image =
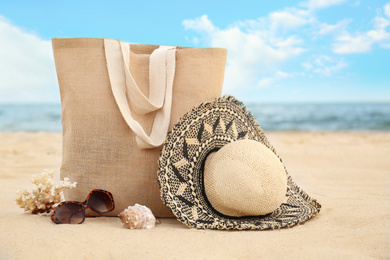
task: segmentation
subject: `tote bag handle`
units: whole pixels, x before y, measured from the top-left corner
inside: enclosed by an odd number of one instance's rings
[[[176,47],[168,46],[161,46],[150,55],[149,76],[149,98],[143,94],[137,85],[129,70],[130,58],[130,45],[118,40],[108,39],[104,39],[104,47],[109,78],[113,94],[120,111],[124,119],[128,125],[136,135],[136,142],[140,148],[154,148],[162,145],[167,135],[170,118],[172,103],[172,91],[175,72]],[[153,124],[151,134],[148,136],[142,126],[133,117],[130,110],[130,104],[135,112],[142,115],[150,112],[157,111]]]

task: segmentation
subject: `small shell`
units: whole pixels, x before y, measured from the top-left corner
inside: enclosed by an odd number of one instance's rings
[[[143,206],[138,204],[133,205],[135,206],[130,206],[119,214],[118,216],[122,222],[123,226],[130,229],[148,229],[153,228],[155,227],[156,219],[153,214],[151,210],[145,206]]]

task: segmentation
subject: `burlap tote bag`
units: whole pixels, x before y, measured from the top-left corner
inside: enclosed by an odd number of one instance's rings
[[[182,115],[199,103],[221,96],[226,59],[226,50],[217,48],[206,49],[165,46],[128,44],[118,40],[89,38],[54,38],[52,42],[62,104],[63,142],[63,151],[60,175],[78,183],[76,188],[65,193],[66,200],[82,201],[91,190],[97,188],[110,191],[114,197],[116,208],[110,215],[114,216],[130,205],[137,203],[148,206],[157,217],[172,217],[170,210],[161,202],[157,178],[158,160],[162,144],[167,134]]]

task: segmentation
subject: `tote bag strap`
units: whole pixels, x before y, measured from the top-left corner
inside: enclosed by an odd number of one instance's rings
[[[128,92],[128,98],[135,112],[141,115],[161,109],[165,98],[167,69],[166,58],[167,50],[174,48],[170,46],[161,46],[150,55],[149,78],[149,99],[141,92],[129,70],[130,64],[130,44],[120,41],[119,41],[124,63],[124,68],[126,84]]]
[[[130,45],[117,40],[108,39],[104,39],[104,44],[108,73],[113,94],[120,111],[124,119],[128,125],[136,135],[136,142],[140,148],[153,148],[162,145],[167,135],[170,118],[172,103],[172,91],[175,71],[176,47],[166,46],[161,46],[150,55],[149,76],[149,99],[143,94],[137,85],[129,70],[130,58]],[[136,113],[145,114],[157,110],[153,124],[151,134],[148,136],[142,126],[133,117],[130,110],[130,104]]]

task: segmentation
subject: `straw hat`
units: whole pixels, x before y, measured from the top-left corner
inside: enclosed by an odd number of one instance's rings
[[[294,183],[278,156],[261,129],[243,104],[230,95],[204,103],[194,108],[181,118],[167,137],[159,161],[158,178],[162,200],[171,210],[178,220],[191,227],[207,229],[257,229],[262,230],[289,227],[305,222],[319,213],[321,206],[317,201],[311,198]]]

